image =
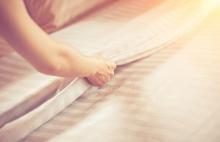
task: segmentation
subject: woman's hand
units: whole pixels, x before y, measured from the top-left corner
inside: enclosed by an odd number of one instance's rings
[[[12,47],[31,64],[39,71],[46,74],[64,77],[86,77],[91,84],[101,86],[108,82],[111,78],[114,73],[114,69],[117,68],[115,64],[109,61],[99,57],[88,57],[81,54],[76,50],[67,45],[54,40],[35,23],[28,13],[25,6],[24,1],[20,0],[12,0],[8,1],[0,0],[0,18],[1,16],[0,25],[0,32]]]
[[[88,80],[89,84],[90,83],[93,85],[98,86],[102,86],[108,82],[113,77],[115,68],[116,68],[116,64],[115,63],[98,56],[97,57],[93,57],[90,59],[92,67],[91,70],[92,74],[89,76],[85,78]]]

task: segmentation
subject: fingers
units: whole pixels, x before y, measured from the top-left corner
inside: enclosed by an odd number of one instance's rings
[[[111,76],[110,74],[105,76],[100,77],[102,82],[105,83],[107,83],[109,80],[110,82]]]
[[[107,66],[109,71],[110,72],[111,72],[115,70],[116,66],[117,65],[109,65]]]
[[[105,84],[109,81],[110,81],[110,80],[112,76],[109,74],[104,75],[100,74],[96,76],[99,81],[100,82],[104,85]]]
[[[115,70],[116,66],[116,64],[112,62],[108,62],[107,65],[108,69],[113,70]]]
[[[89,83],[93,85],[98,86],[100,87],[104,85],[98,78],[92,77],[88,77],[86,78]]]
[[[98,86],[100,87],[104,85],[108,82],[110,81],[114,74],[114,71],[112,71],[106,75],[100,74],[96,74],[95,76],[91,76],[86,78],[89,83],[93,85]]]
[[[97,69],[96,73],[91,76],[87,77],[88,82],[92,84],[92,85],[101,86],[105,85],[108,81],[109,82],[114,75],[114,71],[116,67],[116,64],[115,63],[110,61],[103,58],[97,57],[97,59],[95,63],[96,71]]]

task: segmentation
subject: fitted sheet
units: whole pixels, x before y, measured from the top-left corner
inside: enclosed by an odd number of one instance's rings
[[[142,14],[133,20],[126,20],[128,24],[120,27],[121,23],[118,25],[118,29],[112,32],[113,31],[108,30],[112,28],[109,22],[112,18],[107,19],[105,23],[97,21],[106,19],[105,15],[108,11],[103,12],[103,15],[94,16],[87,19],[52,35],[55,38],[67,42],[73,46],[80,47],[79,50],[85,54],[93,54],[99,52],[103,54],[104,56],[117,62],[118,66],[149,55],[157,50],[162,48],[169,43],[198,24],[206,15],[210,11],[203,10],[199,12],[197,11],[205,6],[201,3],[195,3],[187,1],[165,3],[157,10],[149,11],[155,14],[159,14],[164,8],[171,9],[166,5],[181,4],[186,4],[181,9],[176,6],[174,8],[176,14],[169,13],[151,22],[148,22],[150,15],[146,14]],[[41,103],[37,102],[40,100],[34,98],[28,100],[23,98],[19,103],[11,101],[14,96],[7,95],[8,98],[10,96],[9,102],[13,105],[2,111],[10,113],[11,109],[27,110],[19,115],[12,113],[13,119],[10,120],[16,119],[17,120],[8,124],[0,130],[0,136],[3,141],[15,141],[20,139],[50,119],[73,101],[91,86],[87,85],[83,80],[76,80],[79,82],[71,87],[68,85],[65,87],[65,83],[60,84],[65,88],[68,87],[72,92],[72,88],[77,88],[80,90],[75,92],[68,97],[66,97],[68,93],[60,93],[49,92],[47,96],[43,95],[46,99],[41,100]],[[27,108],[17,107],[20,104],[30,103],[29,100],[36,100],[38,106],[34,105],[35,109],[28,106]],[[174,20],[179,16],[184,16],[179,19],[185,19],[179,24],[173,24]],[[43,80],[49,81],[49,85],[53,84],[54,78],[48,79],[43,77]],[[91,42],[91,38],[85,36],[89,33],[92,35],[94,42]],[[91,29],[99,29],[102,24],[101,32],[94,31]],[[175,36],[168,36],[172,29]],[[121,36],[132,32],[133,36]],[[118,5],[113,5],[118,8],[123,2],[120,1]],[[22,125],[23,131],[16,132]],[[97,38],[93,35],[98,35],[105,38]],[[57,90],[57,82],[56,84],[52,91]],[[166,23],[156,25],[154,24],[160,23],[165,20]],[[9,120],[3,119],[5,125]],[[60,101],[60,105],[51,105],[54,104],[59,104],[59,99],[64,101]],[[149,33],[150,29],[154,31],[150,35]],[[127,52],[123,52],[126,49],[132,49]],[[108,32],[110,36],[103,36]],[[131,47],[138,47],[135,51]],[[128,46],[124,46],[124,44],[129,42]],[[165,36],[160,36],[161,31]],[[80,31],[81,30],[80,35],[75,33]],[[103,45],[107,45],[103,48],[99,48]],[[130,31],[130,29],[135,29],[134,31]],[[148,45],[150,47],[143,48]],[[23,117],[19,117],[26,113]],[[23,125],[24,121],[27,125]],[[36,117],[42,114],[41,117]],[[92,44],[88,45],[88,43],[94,43]],[[192,12],[187,14],[186,12]],[[99,28],[95,28],[96,25]],[[145,28],[139,28],[143,26]],[[87,27],[87,30],[83,29]],[[118,47],[124,47],[121,49]],[[111,56],[117,54],[117,56]],[[49,97],[55,95],[55,97]],[[65,89],[68,92],[68,89]]]
[[[1,82],[0,83],[0,101],[1,99],[0,108],[0,128],[4,127],[4,125],[10,122],[23,115],[27,112],[32,110],[43,102],[51,97],[53,93],[60,84],[61,79],[55,77],[44,75],[34,70],[26,61],[16,54],[11,55],[0,59],[0,78]]]

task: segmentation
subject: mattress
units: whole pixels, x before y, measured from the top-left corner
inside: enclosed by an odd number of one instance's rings
[[[190,31],[204,19],[210,11],[212,7],[208,7],[201,1],[189,1],[185,0],[179,1],[168,1],[159,3],[155,8],[149,7],[146,8],[147,1],[142,1],[136,2],[132,0],[130,4],[122,0],[102,10],[95,13],[67,28],[51,35],[55,39],[64,41],[75,47],[82,52],[89,55],[97,53],[101,53],[105,57],[115,61],[119,66],[141,58],[148,56],[171,43],[184,34]],[[1,141],[17,141],[24,137],[60,112],[82,94],[91,87],[83,79],[64,79],[43,75],[35,71],[21,58],[18,55],[14,54],[0,59],[1,64],[2,82],[1,97],[4,102],[0,104],[1,108],[0,120],[1,124],[0,135]],[[161,17],[154,17],[159,14]],[[131,11],[127,12],[128,8]],[[120,17],[126,17],[122,19]],[[22,131],[17,130],[22,129]]]
[[[185,142],[219,142],[220,133],[220,86],[219,88],[220,79],[219,75],[220,71],[220,19],[218,18],[220,14],[220,9],[218,9],[195,31],[189,35],[173,43],[167,48],[147,58],[119,67],[112,81],[102,88],[98,89],[91,88],[73,103],[58,115],[23,140],[25,142],[70,142],[74,141],[81,142],[86,142],[90,141],[99,142]]]

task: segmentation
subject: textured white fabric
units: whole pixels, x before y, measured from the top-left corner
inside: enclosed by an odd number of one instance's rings
[[[0,59],[0,96],[1,103],[0,104],[0,128],[4,126],[7,123],[23,115],[27,112],[33,109],[38,106],[43,102],[51,97],[53,93],[59,85],[59,79],[55,77],[49,76],[44,75],[37,72],[25,61],[21,57],[16,54],[11,55]]]

